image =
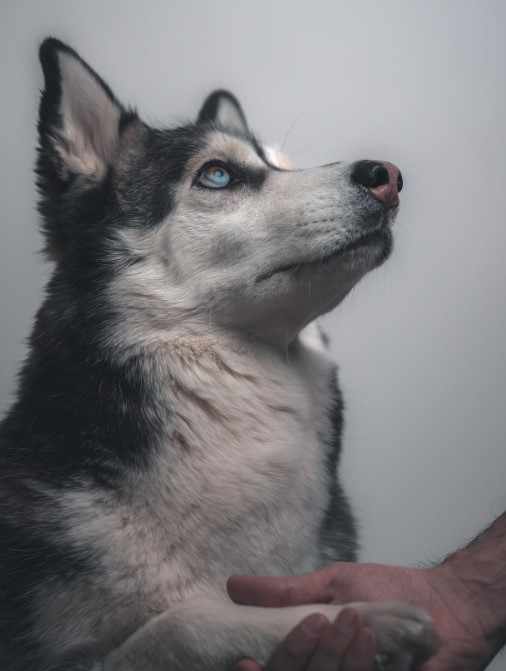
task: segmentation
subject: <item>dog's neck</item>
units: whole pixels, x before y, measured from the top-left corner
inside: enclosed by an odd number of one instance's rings
[[[320,333],[315,325],[311,324],[303,330],[296,339],[282,348],[257,338],[246,337],[242,333],[209,329],[205,332],[193,330],[189,327],[153,338],[148,342],[137,343],[123,348],[123,356],[127,357],[129,351],[135,353],[137,362],[141,363],[148,388],[152,393],[152,401],[162,413],[171,408],[178,407],[184,427],[178,433],[178,440],[184,433],[189,418],[201,418],[194,425],[200,428],[213,426],[216,431],[227,433],[227,426],[232,425],[248,430],[243,424],[246,418],[256,415],[257,419],[273,414],[272,420],[276,425],[281,413],[297,415],[302,423],[311,422],[309,415],[321,406],[321,397],[325,395],[333,366],[326,353]],[[174,418],[171,414],[170,426],[174,428]],[[202,442],[206,442],[206,435],[201,435]]]

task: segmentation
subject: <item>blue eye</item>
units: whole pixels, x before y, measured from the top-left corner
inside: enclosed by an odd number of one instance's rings
[[[221,165],[213,164],[204,169],[199,176],[198,180],[201,185],[211,188],[215,188],[217,189],[225,187],[230,183],[231,177],[225,168]]]

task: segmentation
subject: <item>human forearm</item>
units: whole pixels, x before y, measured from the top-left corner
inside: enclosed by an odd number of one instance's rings
[[[478,536],[468,546],[451,554],[438,566],[434,568],[434,575],[444,578],[458,590],[469,607],[473,609],[481,625],[485,640],[494,653],[506,644],[506,513],[502,514],[493,524]]]

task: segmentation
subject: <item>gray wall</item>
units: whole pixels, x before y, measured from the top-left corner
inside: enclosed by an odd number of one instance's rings
[[[364,280],[339,310],[324,319],[339,363],[348,407],[344,470],[362,525],[363,559],[407,564],[436,559],[473,535],[504,509],[506,501],[506,345],[505,284],[506,224],[504,214],[506,174],[505,2],[488,0],[350,1],[207,2],[57,1],[3,2],[0,7],[1,174],[0,193],[2,212],[0,279],[0,408],[7,408],[26,335],[48,271],[40,256],[33,179],[36,110],[41,77],[36,58],[37,42],[50,33],[68,41],[102,74],[122,100],[136,105],[149,121],[168,123],[194,113],[203,95],[216,86],[232,88],[242,100],[252,123],[266,142],[285,142],[285,150],[302,167],[341,159],[384,158],[398,163],[405,176],[396,252],[387,265]]]

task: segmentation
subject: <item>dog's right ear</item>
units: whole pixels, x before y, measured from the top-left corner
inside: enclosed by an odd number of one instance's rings
[[[48,38],[42,43],[39,53],[45,81],[40,104],[38,125],[39,137],[38,157],[36,170],[41,198],[39,209],[44,218],[44,228],[48,237],[47,247],[50,252],[56,247],[61,246],[63,233],[57,226],[61,197],[66,194],[69,186],[79,184],[84,190],[101,182],[107,173],[115,155],[120,131],[125,122],[136,116],[122,107],[103,80],[70,48],[54,38]]]
[[[228,91],[224,90],[216,90],[207,97],[202,106],[198,115],[197,124],[210,123],[221,127],[225,129],[238,132],[242,134],[249,134],[249,130],[246,118],[242,108],[235,96]]]

